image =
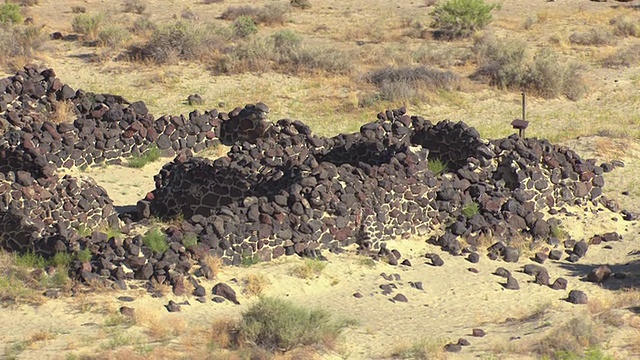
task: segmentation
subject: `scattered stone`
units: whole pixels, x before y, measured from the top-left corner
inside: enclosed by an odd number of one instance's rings
[[[579,261],[581,257],[573,253],[567,258],[567,262],[568,261],[572,263],[575,263]]]
[[[123,307],[120,307],[119,312],[124,316],[130,319],[135,319],[135,309],[130,307],[125,306],[121,306]]]
[[[578,242],[577,242],[573,248],[573,254],[574,254],[581,258],[585,256],[587,252],[589,246],[586,241],[582,240]]]
[[[172,300],[171,299],[167,305],[165,305],[165,306],[169,313],[170,312],[180,312],[181,310],[181,309],[180,305],[179,305]]]
[[[450,343],[445,345],[444,350],[448,352],[456,353],[461,351],[462,350],[462,346],[463,345]]]
[[[203,286],[199,285],[195,287],[194,291],[194,295],[198,297],[201,297],[206,296],[206,290]]]
[[[552,260],[559,260],[562,258],[563,252],[560,250],[551,250],[549,253],[549,254],[548,258]]]
[[[387,281],[393,281],[393,277],[392,275],[388,275],[384,272],[379,275],[382,277]]]
[[[519,285],[517,281],[514,277],[510,276],[509,275],[505,284],[503,284],[503,286],[505,289],[514,290],[518,290],[520,289]]]
[[[550,286],[551,288],[555,290],[565,290],[567,287],[567,280],[561,277],[558,277]]]
[[[198,296],[197,298],[196,296],[196,301],[200,302],[201,303],[205,303],[207,302],[207,298],[204,296]]]
[[[425,255],[426,258],[431,260],[431,265],[434,266],[439,267],[444,265],[444,261],[442,259],[438,254],[433,253],[429,253]]]
[[[408,300],[404,294],[398,293],[392,299],[396,302],[408,302]]]
[[[520,255],[520,251],[517,249],[513,247],[505,247],[503,253],[503,258],[505,262],[514,263],[518,262],[519,260]]]
[[[353,294],[353,297],[357,298],[361,298],[364,296],[359,292],[357,292]]]
[[[547,270],[545,268],[544,270],[535,275],[535,283],[538,284],[542,285],[547,286],[550,284],[550,277]]]
[[[61,296],[60,291],[59,289],[46,289],[43,294],[45,297],[55,299],[59,298]]]
[[[468,268],[467,270],[470,272],[475,273],[475,274],[479,273],[479,270],[475,268]]]
[[[544,263],[548,258],[548,257],[547,253],[543,252],[536,252],[534,256],[533,261],[534,261],[540,264],[544,264]]]
[[[528,275],[535,276],[541,272],[547,272],[546,268],[536,264],[525,264],[523,268],[523,272]]]
[[[586,304],[588,303],[588,299],[587,295],[583,292],[579,290],[571,290],[568,296],[567,301],[574,304]]]
[[[225,298],[218,296],[214,296],[212,299],[213,302],[218,303],[223,303],[225,300]]]
[[[472,336],[475,337],[484,337],[486,334],[484,330],[479,328],[476,328],[472,329]]]
[[[587,276],[587,280],[591,282],[601,283],[606,280],[612,275],[612,271],[609,267],[605,265],[602,265],[592,269]]]
[[[512,277],[510,271],[502,267],[500,267],[495,270],[494,275],[495,275],[506,278]]]
[[[130,296],[121,296],[117,297],[117,300],[124,302],[133,302],[134,300],[134,298]]]
[[[241,304],[237,300],[235,291],[228,285],[224,283],[218,283],[213,287],[212,292],[213,295],[217,295],[222,297],[232,302],[237,305]]]
[[[423,285],[421,281],[417,281],[415,282],[409,282],[412,287],[415,288],[419,290],[424,290],[423,287]]]
[[[469,341],[463,338],[459,338],[458,342],[457,343],[458,345],[465,346],[469,346],[471,345]]]
[[[382,284],[378,287],[382,290],[382,294],[384,295],[388,295],[392,293],[394,289],[398,288],[393,284]]]
[[[475,252],[471,252],[467,257],[467,260],[472,263],[478,263],[480,259],[480,258],[479,254]]]
[[[411,267],[409,266],[412,266],[411,262],[409,261],[411,260],[405,259],[401,262],[401,265],[407,266]]]
[[[204,104],[204,99],[198,94],[193,94],[188,96],[187,101],[188,105],[192,106],[195,105],[200,105]]]

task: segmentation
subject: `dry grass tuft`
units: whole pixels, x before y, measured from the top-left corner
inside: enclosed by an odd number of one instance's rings
[[[214,277],[217,277],[219,273],[221,273],[223,265],[223,263],[222,258],[208,254],[200,261],[210,269],[211,269],[212,272]]]
[[[540,355],[545,356],[553,356],[560,353],[565,353],[582,355],[586,349],[597,348],[606,338],[604,331],[604,327],[600,324],[587,317],[576,317],[561,326],[555,327],[544,337],[531,346],[531,350]]]
[[[152,309],[136,308],[135,321],[136,324],[145,328],[145,333],[151,338],[155,340],[169,340],[184,334],[187,329],[187,324],[185,320],[172,316],[167,316],[165,312],[160,313],[160,310],[154,311]]]
[[[584,46],[604,46],[611,45],[615,44],[615,39],[614,34],[610,31],[606,29],[598,28],[593,28],[585,32],[576,32],[570,35],[569,40],[572,44]]]
[[[254,296],[258,296],[262,295],[264,291],[270,284],[270,282],[268,278],[262,274],[250,274],[245,277],[242,282],[243,284],[243,294],[250,297]]]
[[[315,259],[305,259],[302,264],[296,265],[291,268],[290,273],[293,276],[304,279],[311,279],[319,277],[326,266],[327,262]]]
[[[444,351],[444,347],[447,342],[445,339],[440,339],[436,340],[421,340],[412,344],[401,344],[395,347],[388,356],[394,359],[405,359],[428,360],[443,360],[448,359],[448,354]]]
[[[53,111],[49,119],[52,122],[56,124],[72,122],[74,121],[76,116],[77,116],[75,104],[70,100],[65,101],[57,101],[53,103]]]

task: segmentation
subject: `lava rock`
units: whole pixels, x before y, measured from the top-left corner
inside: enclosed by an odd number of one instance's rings
[[[578,290],[571,290],[568,296],[567,301],[574,304],[587,304],[588,302],[588,298],[586,294],[582,291]]]
[[[212,290],[212,294],[215,295],[222,297],[232,302],[237,305],[239,305],[240,304],[237,299],[235,291],[228,285],[224,283],[219,283],[214,286]]]

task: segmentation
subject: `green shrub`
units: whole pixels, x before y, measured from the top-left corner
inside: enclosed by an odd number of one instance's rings
[[[98,43],[102,46],[113,48],[118,48],[131,38],[128,30],[119,25],[115,24],[106,25],[106,26],[100,30],[97,36]]]
[[[284,29],[286,30],[280,30],[271,35],[274,44],[274,48],[276,52],[281,53],[286,53],[290,54],[300,49],[302,41],[302,37],[297,33],[291,30]]]
[[[18,23],[22,23],[23,19],[22,15],[20,11],[20,5],[13,3],[7,3],[0,5],[0,24],[12,23],[16,24]]]
[[[430,171],[436,176],[437,176],[448,171],[449,169],[447,163],[443,161],[438,158],[429,158],[428,161],[427,166]]]
[[[322,272],[326,266],[328,262],[315,259],[305,259],[304,263],[299,265],[294,266],[291,270],[291,275],[304,279],[310,279],[318,277]]]
[[[140,17],[134,21],[132,30],[134,34],[147,36],[148,38],[152,33],[158,29],[157,25],[153,22],[147,17]]]
[[[467,204],[462,208],[461,212],[464,217],[465,215],[465,218],[469,219],[478,214],[480,209],[479,205],[475,202],[472,202]]]
[[[90,250],[88,249],[82,249],[76,253],[76,259],[81,262],[83,263],[88,262],[90,262],[92,258],[92,254]]]
[[[73,19],[72,24],[73,30],[78,33],[86,36],[86,39],[91,41],[96,40],[99,33],[101,27],[105,19],[104,14],[100,13],[91,15],[89,14],[82,14],[78,15]]]
[[[34,268],[42,268],[46,266],[47,262],[44,257],[31,251],[29,251],[23,254],[17,255],[15,261],[16,265],[25,267]]]
[[[183,21],[175,21],[159,27],[155,29],[146,43],[139,47],[138,46],[130,48],[131,57],[143,60],[151,60],[159,64],[170,63],[180,60],[197,60],[208,54],[226,45],[226,36],[220,34],[219,30],[210,26]]]
[[[281,4],[274,4],[265,5],[263,8],[257,8],[249,6],[231,7],[227,8],[221,15],[220,18],[226,20],[236,20],[242,17],[247,17],[252,19],[257,24],[269,25],[276,24],[283,24],[285,20],[285,16],[288,11],[288,6]]]
[[[47,40],[48,36],[44,34],[41,27],[32,25],[14,25],[10,27],[4,27],[0,26],[0,49],[3,49],[0,53],[0,64],[6,64],[11,63],[12,59],[19,58],[23,61],[33,59]]]
[[[241,16],[234,21],[233,27],[233,31],[234,35],[238,38],[245,38],[255,34],[259,31],[256,23],[254,19],[250,17],[246,16]]]
[[[148,247],[154,252],[163,254],[165,252],[170,248],[167,242],[167,236],[162,231],[157,228],[154,228],[149,230],[144,234],[143,239],[143,244]]]
[[[549,49],[542,49],[533,58],[529,57],[525,43],[518,41],[512,41],[504,39],[500,40],[486,36],[477,40],[473,50],[476,55],[478,67],[471,78],[487,80],[490,85],[503,89],[509,89],[528,92],[546,98],[552,98],[563,95],[572,100],[577,100],[587,92],[587,86],[581,75],[584,67],[577,63],[564,61]]]
[[[260,261],[259,257],[254,254],[253,254],[247,252],[243,253],[241,259],[241,264],[239,264],[243,267],[249,267],[259,263]]]
[[[494,9],[498,8],[498,4],[487,4],[482,0],[449,0],[444,3],[436,6],[431,13],[433,20],[431,27],[435,29],[436,37],[440,37],[448,39],[453,39],[467,37],[471,35],[478,30],[482,29],[492,21],[492,17],[491,13]]]
[[[185,234],[183,238],[183,245],[187,248],[194,246],[198,244],[198,239],[197,235],[192,233],[187,233],[189,234]]]
[[[318,309],[311,310],[298,307],[287,301],[275,298],[264,297],[243,313],[239,331],[240,336],[248,341],[268,350],[274,350],[287,351],[299,346],[323,345],[330,346],[347,324],[333,320],[328,312]]]
[[[149,147],[145,153],[141,155],[131,157],[128,161],[128,166],[134,168],[141,168],[150,163],[155,161],[159,159],[161,155],[160,151],[154,143],[153,145]]]
[[[56,252],[54,256],[50,261],[50,264],[55,267],[63,267],[67,268],[70,266],[71,262],[73,259],[72,254],[67,252]]]

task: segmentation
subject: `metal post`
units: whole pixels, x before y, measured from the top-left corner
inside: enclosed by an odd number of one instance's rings
[[[522,97],[522,120],[525,121],[526,121],[526,116],[525,118],[526,112],[526,96],[524,92],[521,93]],[[523,138],[525,137],[525,129],[520,129],[519,134],[520,137]]]

